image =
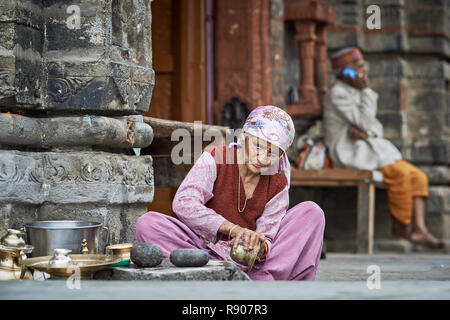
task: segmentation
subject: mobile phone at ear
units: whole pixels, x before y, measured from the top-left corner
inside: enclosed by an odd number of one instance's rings
[[[355,79],[357,75],[357,72],[354,70],[348,67],[347,67],[343,70],[343,74],[345,77]]]

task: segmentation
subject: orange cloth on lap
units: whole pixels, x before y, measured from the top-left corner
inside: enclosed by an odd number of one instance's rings
[[[389,204],[389,209],[392,215],[400,222],[406,225],[411,222],[412,212],[412,198],[419,196],[428,198],[428,178],[425,173],[410,163],[404,160],[400,160],[392,164],[378,169],[383,173],[384,181],[387,185],[387,192]]]

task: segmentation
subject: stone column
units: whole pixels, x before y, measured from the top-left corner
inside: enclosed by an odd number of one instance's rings
[[[300,85],[298,89],[299,95],[299,103],[295,105],[288,105],[286,108],[287,112],[293,116],[302,117],[317,117],[321,115],[322,110],[321,101],[327,89],[326,55],[326,31],[327,25],[332,24],[335,18],[335,12],[328,4],[326,0],[284,0],[285,14],[285,20],[294,22],[296,33],[295,40],[298,41],[300,69]]]
[[[301,67],[300,70],[300,80],[299,95],[301,102],[310,106],[310,108],[315,108],[318,104],[317,93],[317,89],[315,85],[315,67],[314,63],[315,59],[316,35],[316,24],[314,21],[306,20],[300,20],[295,22],[296,35],[294,39],[298,41],[299,49],[299,59]]]
[[[327,28],[325,24],[319,24],[317,27],[317,36],[315,52],[316,52],[315,61],[315,66],[316,84],[319,91],[318,93],[319,103],[322,104],[325,95],[328,89],[327,68],[327,59],[328,61],[327,47],[328,43],[327,38]]]
[[[149,108],[154,82],[151,49],[151,17],[150,0],[127,1],[111,0],[96,1],[80,0],[73,4],[60,0],[44,1],[34,0],[2,0],[0,7],[0,235],[8,228],[21,228],[24,222],[38,220],[63,220],[72,219],[102,222],[110,231],[111,243],[126,242],[135,240],[135,223],[138,217],[146,212],[146,207],[153,199],[153,169],[151,156],[128,156],[130,148],[142,148],[152,144],[153,132],[149,125],[135,121],[130,115],[144,114]],[[104,251],[106,234],[101,234],[99,252]]]

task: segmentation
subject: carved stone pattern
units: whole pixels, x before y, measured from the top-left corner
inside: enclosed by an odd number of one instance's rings
[[[141,101],[143,97],[147,96],[148,91],[152,89],[152,82],[144,83],[136,81],[132,78],[121,78],[113,75],[113,80],[119,93],[120,98],[122,103],[132,105],[137,104]]]
[[[90,162],[82,165],[80,172],[80,177],[83,181],[88,182],[96,182],[105,181],[106,173],[106,172],[101,169],[101,168]],[[105,165],[106,167],[106,163],[102,163]]]
[[[34,159],[26,165],[18,165],[15,157],[4,157],[1,154],[0,167],[0,182],[9,183],[33,183],[40,184],[45,181],[47,184],[68,183],[97,183],[118,184],[134,186],[139,185],[149,185],[153,184],[153,167],[149,164],[130,162],[125,159],[121,159],[117,161],[103,160],[84,162],[75,158],[62,160],[56,155],[44,155],[42,159]]]
[[[92,81],[93,77],[86,78],[76,77],[71,77],[69,78],[50,78],[48,81],[49,93],[53,100],[61,103],[65,101],[70,97],[77,94],[79,91],[85,87]]]
[[[0,97],[14,96],[15,92],[15,88],[12,86],[10,76],[10,72],[7,70],[0,70]]]
[[[13,161],[9,159],[6,159],[1,162],[0,163],[0,181],[17,182],[21,179],[20,174],[17,167],[17,164]]]

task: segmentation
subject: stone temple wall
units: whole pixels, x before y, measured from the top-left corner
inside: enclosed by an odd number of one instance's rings
[[[151,17],[150,0],[125,1],[113,0],[79,0],[74,8],[68,0],[1,0],[0,8],[0,234],[4,234],[7,228],[21,228],[24,222],[38,220],[84,220],[101,222],[108,228],[112,243],[134,241],[134,228],[137,218],[145,212],[147,206],[153,199],[153,169],[151,156],[130,156],[128,150],[149,146],[152,141],[153,132],[151,127],[128,116],[142,114],[148,111],[154,83],[151,49]],[[103,230],[98,251],[104,250],[107,233]]]
[[[441,237],[450,238],[450,97],[449,89],[450,69],[449,59],[450,55],[450,2],[442,0],[384,0],[375,2],[381,9],[381,30],[370,30],[366,29],[367,9],[374,1],[356,0],[343,1],[329,0],[336,12],[336,22],[328,31],[329,55],[341,48],[352,46],[359,46],[368,62],[372,88],[379,93],[378,117],[385,127],[385,136],[398,146],[405,158],[425,171],[430,179],[430,197],[427,208],[427,223],[431,232]],[[331,242],[341,239],[345,240],[354,234],[350,231],[355,229],[355,209],[349,205],[356,196],[356,191],[349,189],[335,190],[331,193],[324,189],[295,188],[292,192],[294,203],[304,199],[313,198],[323,203],[328,214],[326,236]],[[376,205],[376,238],[390,238],[390,222],[387,207],[387,199],[384,191],[378,189]],[[287,64],[297,65],[295,47],[290,49],[286,45],[284,50],[291,50],[284,54]],[[297,73],[284,76],[290,82],[295,83]],[[287,40],[292,35],[287,27]],[[330,83],[332,83],[332,75],[330,70]]]

